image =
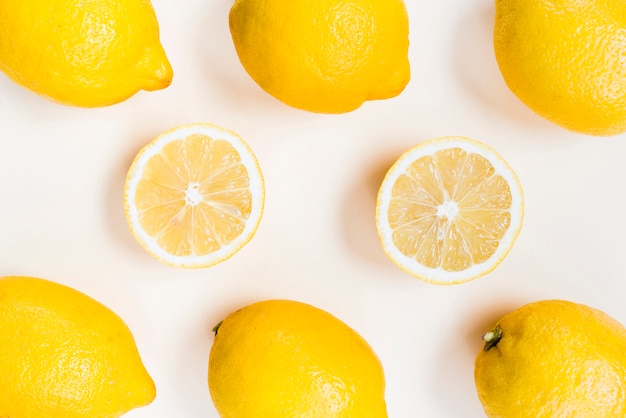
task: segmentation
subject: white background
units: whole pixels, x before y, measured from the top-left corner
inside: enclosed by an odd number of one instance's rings
[[[403,94],[393,99],[368,103],[356,111],[341,115],[320,115],[289,108],[262,91],[245,73],[235,54],[227,24],[232,0],[154,0],[163,44],[175,72],[173,84],[165,90],[138,94],[121,104],[99,109],[72,108],[49,102],[0,77],[0,275],[31,275],[70,285],[109,306],[125,320],[133,332],[144,361],[157,386],[157,399],[149,406],[130,412],[128,418],[217,417],[207,389],[207,361],[213,339],[211,328],[228,313],[251,302],[271,298],[287,298],[306,302],[327,310],[355,329],[369,342],[382,361],[387,379],[386,397],[390,417],[483,418],[473,382],[473,360],[482,346],[480,337],[501,315],[527,302],[547,298],[561,298],[592,305],[626,323],[624,266],[626,200],[622,183],[626,175],[626,137],[596,138],[570,133],[536,116],[510,93],[499,74],[492,48],[494,5],[490,0],[409,1],[411,79]],[[453,286],[428,285],[403,273],[388,260],[380,248],[374,222],[375,196],[385,171],[403,151],[422,141],[444,135],[465,135],[492,145],[517,171],[525,191],[525,221],[514,250],[494,272],[471,283]],[[164,266],[143,251],[130,234],[123,214],[123,188],[126,172],[136,152],[159,133],[176,125],[199,121],[211,122],[238,132],[255,151],[265,176],[267,196],[264,216],[255,238],[234,257],[210,269],[187,271]]]

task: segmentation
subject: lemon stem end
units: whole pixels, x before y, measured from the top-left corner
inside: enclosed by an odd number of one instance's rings
[[[487,351],[496,346],[502,338],[503,334],[502,329],[497,324],[494,328],[484,334],[483,334],[482,338],[485,342],[484,350]]]

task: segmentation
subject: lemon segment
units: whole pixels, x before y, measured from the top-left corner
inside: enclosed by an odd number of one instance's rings
[[[484,144],[462,137],[445,137],[420,144],[403,154],[387,173],[379,189],[376,212],[376,224],[384,251],[400,268],[421,279],[440,284],[465,282],[488,273],[496,267],[509,252],[521,228],[523,216],[523,192],[517,176],[508,164],[492,149]]]
[[[264,203],[264,190],[263,177],[255,156],[247,144],[235,133],[210,124],[196,123],[175,128],[161,135],[141,150],[130,167],[127,177],[125,192],[125,209],[131,232],[145,249],[159,260],[171,266],[194,268],[210,266],[229,258],[251,239],[256,231],[262,215]]]

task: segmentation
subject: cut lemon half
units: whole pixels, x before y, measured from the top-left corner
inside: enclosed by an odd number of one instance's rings
[[[510,251],[521,229],[523,217],[523,192],[516,174],[495,150],[485,144],[463,137],[443,137],[422,143],[404,153],[388,171],[379,190],[376,211],[376,224],[383,249],[389,258],[404,271],[425,281],[440,284],[452,284],[470,281],[495,269]]]
[[[209,267],[229,258],[243,247],[255,234],[263,213],[265,192],[263,178],[258,162],[250,147],[235,133],[217,126],[205,123],[196,123],[178,127],[161,134],[138,153],[129,169],[125,186],[125,213],[132,234],[147,251],[163,263],[176,267],[193,268]]]

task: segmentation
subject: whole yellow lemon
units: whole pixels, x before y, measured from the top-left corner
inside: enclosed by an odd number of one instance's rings
[[[158,24],[150,0],[0,0],[0,68],[12,81],[61,104],[85,107],[105,106],[121,102],[141,90],[155,90],[167,87],[172,81],[172,69],[160,42]]]
[[[230,29],[235,48],[243,67],[257,84],[270,94],[292,107],[319,113],[344,113],[356,109],[366,101],[395,97],[403,91],[410,78],[408,55],[408,15],[403,0],[236,0],[229,14]]]
[[[626,329],[618,322],[599,310],[580,304],[559,300],[545,300],[526,305],[504,316],[493,329],[484,335],[485,347],[477,356],[475,364],[475,381],[479,398],[488,417],[509,418],[525,417],[540,418],[564,417],[607,418],[626,417],[626,411]]]
[[[626,48],[626,3],[622,0],[558,0],[540,1],[518,0],[495,0],[496,10],[494,37],[495,55],[504,80],[512,92],[531,109],[541,116],[569,130],[584,134],[606,136],[619,134],[626,131],[626,60],[623,55]]]
[[[69,287],[42,279],[26,277],[2,277],[0,284],[0,417],[25,418],[116,418],[134,408],[150,404],[155,397],[154,383],[142,364],[130,330],[116,314],[95,300]]]
[[[219,416],[233,418],[294,418],[298,417],[351,418],[387,418],[384,394],[385,387],[383,370],[378,358],[363,338],[336,317],[311,305],[289,300],[268,300],[249,305],[230,314],[215,328],[216,335],[209,359],[208,380],[211,395]]]

